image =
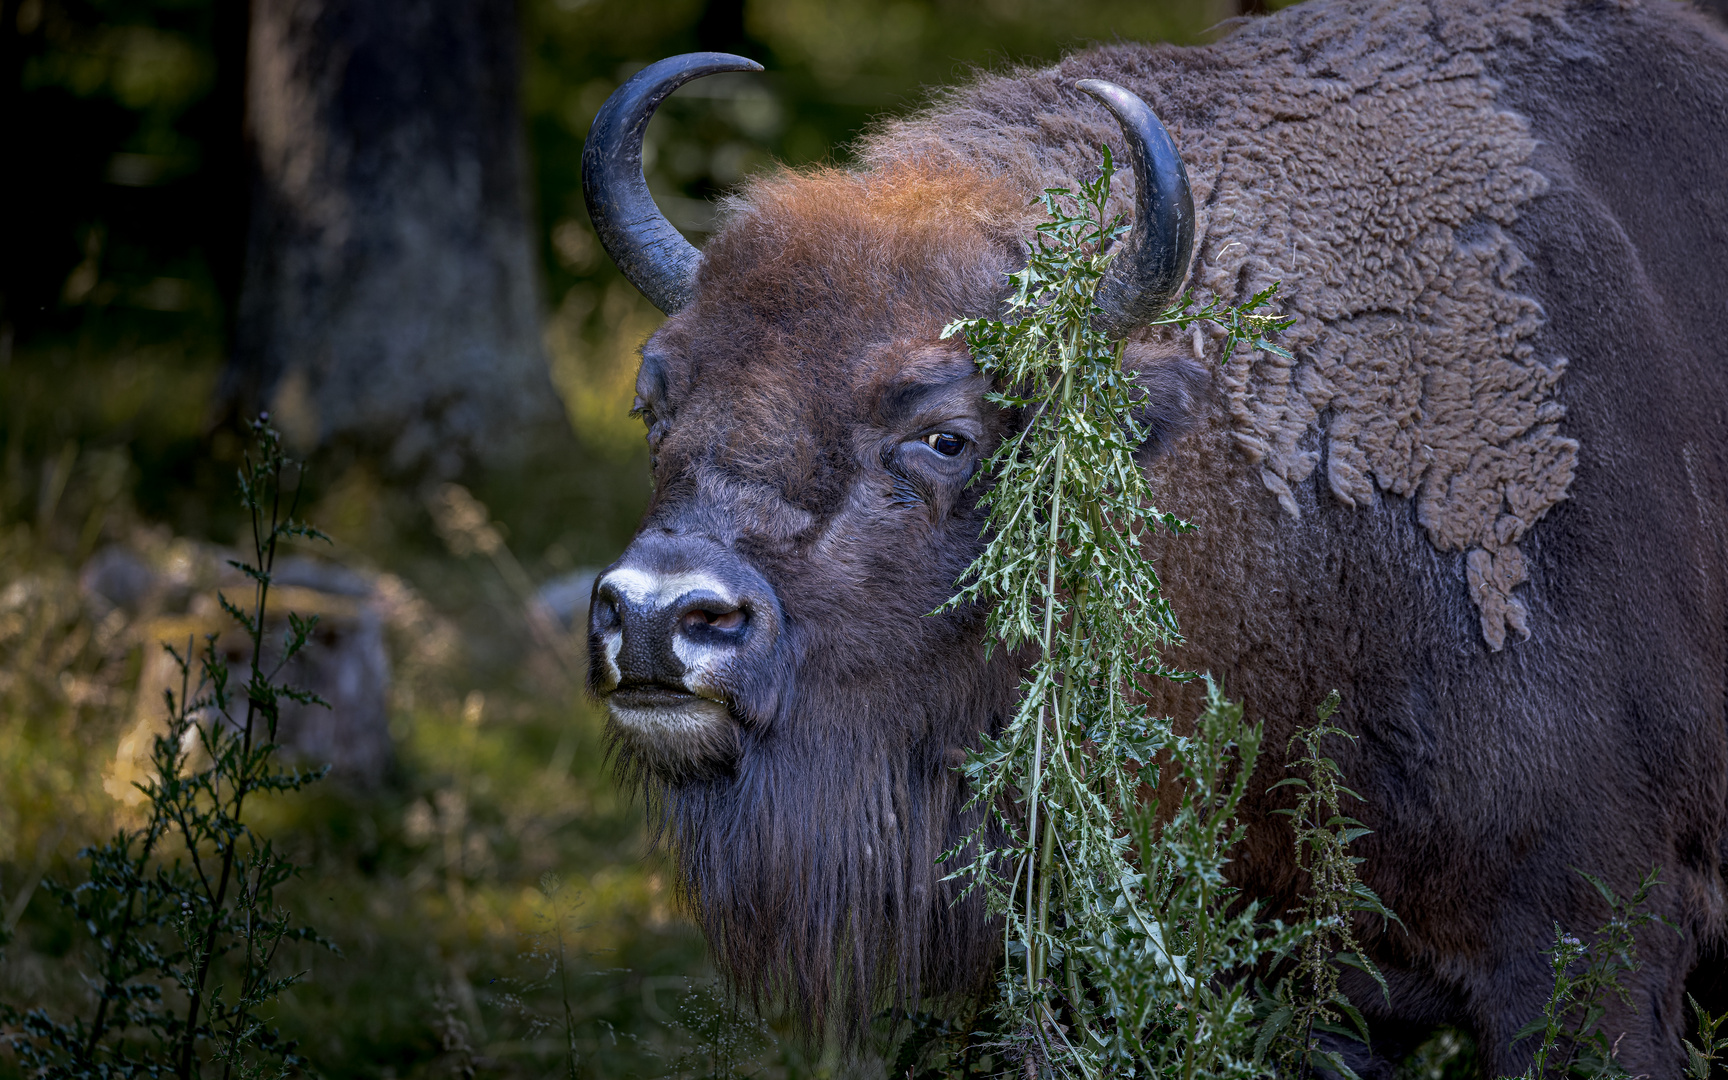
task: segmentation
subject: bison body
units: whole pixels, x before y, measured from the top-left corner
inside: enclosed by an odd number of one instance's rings
[[[1169,129],[1192,177],[1196,236],[1187,286],[1237,301],[1280,280],[1295,358],[1218,354],[1219,339],[1132,333],[1126,355],[1148,390],[1148,466],[1158,504],[1199,527],[1156,552],[1187,641],[1172,660],[1216,675],[1279,746],[1334,686],[1358,742],[1339,759],[1363,803],[1365,875],[1406,927],[1362,927],[1391,992],[1349,987],[1374,1025],[1377,1069],[1444,1023],[1473,1032],[1489,1075],[1518,1073],[1531,1050],[1511,1035],[1542,1008],[1553,926],[1586,933],[1607,913],[1580,869],[1625,892],[1660,866],[1652,907],[1675,927],[1643,932],[1618,1057],[1635,1075],[1678,1076],[1685,989],[1722,991],[1728,825],[1728,36],[1680,5],[1559,2],[1354,4],[1311,0],[1199,49],[1119,45],[1077,53],[1053,68],[984,76],[863,140],[860,168],[770,175],[734,198],[677,311],[645,347],[639,392],[654,454],[655,495],[637,540],[595,587],[591,681],[610,707],[624,761],[644,780],[719,961],[749,990],[785,991],[815,1025],[881,997],[977,987],[1000,941],[975,904],[957,904],[934,859],[969,826],[953,761],[970,739],[1012,713],[1019,659],[983,649],[977,611],[931,616],[980,547],[975,469],[1011,422],[984,404],[969,356],[938,333],[950,319],[993,313],[1030,228],[1032,195],[1094,175],[1100,143],[1121,144],[1114,120],[1073,84],[1103,78],[1143,97]],[[1250,892],[1289,903],[1301,885],[1276,797],[1255,797],[1236,878]],[[1197,701],[1174,685],[1159,706],[1180,719]]]

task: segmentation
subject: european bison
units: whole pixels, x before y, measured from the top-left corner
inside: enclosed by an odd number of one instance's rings
[[[1552,926],[1588,932],[1606,913],[1580,868],[1629,893],[1652,865],[1663,869],[1653,906],[1677,928],[1644,932],[1630,1007],[1609,1018],[1630,1072],[1677,1077],[1687,981],[1702,990],[1723,965],[1728,828],[1728,36],[1681,4],[1558,0],[1310,0],[1197,49],[1122,44],[1083,51],[1050,68],[983,75],[863,138],[856,167],[779,171],[746,184],[700,254],[655,211],[638,168],[641,132],[657,103],[687,78],[754,64],[708,53],[650,66],[605,106],[584,155],[594,223],[616,262],[671,318],[645,343],[638,388],[656,489],[638,535],[595,586],[590,682],[675,854],[687,898],[721,964],[745,990],[788,994],[815,1026],[888,997],[976,987],[998,943],[977,904],[955,904],[935,857],[963,831],[959,749],[1012,709],[1016,659],[983,649],[978,611],[931,616],[981,545],[974,469],[1005,432],[963,347],[938,335],[950,319],[995,313],[1033,222],[1031,196],[1096,175],[1099,145],[1142,146],[1120,198],[1145,257],[1117,260],[1112,316],[1129,326],[1181,285],[1236,301],[1280,280],[1295,361],[1137,329],[1128,338],[1155,435],[1145,452],[1158,503],[1200,527],[1157,552],[1188,641],[1177,661],[1218,675],[1279,746],[1333,686],[1360,740],[1341,763],[1366,800],[1365,875],[1408,928],[1363,927],[1391,993],[1348,987],[1373,1021],[1377,1070],[1443,1023],[1473,1032],[1489,1076],[1519,1072],[1532,1048],[1511,1038],[1545,1001]],[[1286,903],[1298,889],[1288,826],[1257,796],[1236,876],[1252,892]],[[1140,98],[1166,123],[1192,182],[1192,220],[1183,219],[1181,168],[1130,115]],[[1159,707],[1180,718],[1196,701],[1174,685]],[[1170,281],[1153,264],[1182,254]]]

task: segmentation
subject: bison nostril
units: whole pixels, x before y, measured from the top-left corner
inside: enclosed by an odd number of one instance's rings
[[[600,631],[607,631],[619,628],[622,621],[619,606],[612,598],[605,596],[600,596],[594,606],[595,624]]]

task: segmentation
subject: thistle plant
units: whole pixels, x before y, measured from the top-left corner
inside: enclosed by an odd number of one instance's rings
[[[259,453],[248,457],[238,479],[253,538],[251,559],[231,562],[252,584],[252,602],[245,609],[219,594],[220,606],[245,629],[252,655],[244,684],[236,687],[214,636],[172,652],[180,673],[180,689],[166,691],[167,729],[153,740],[151,778],[138,785],[149,800],[145,822],[81,853],[89,875],[80,884],[48,886],[57,903],[91,936],[93,1012],[68,1019],[0,1003],[0,1040],[10,1045],[26,1073],[47,1080],[280,1076],[303,1063],[261,1012],[299,977],[281,970],[280,951],[285,944],[322,941],[276,904],[276,891],[296,874],[296,866],[247,824],[247,807],[259,795],[297,791],[323,774],[279,767],[274,759],[282,703],[323,704],[318,697],[280,682],[281,671],[306,645],[317,620],[291,615],[279,652],[267,649],[267,612],[274,560],[283,539],[323,537],[293,517],[299,491],[285,492],[284,479],[296,466],[282,454],[278,436],[261,418],[253,427]]]
[[[1256,1055],[1264,1060],[1273,1049],[1283,1075],[1308,1077],[1318,1070],[1349,1077],[1355,1075],[1337,1050],[1326,1048],[1322,1037],[1328,1034],[1368,1044],[1371,1036],[1361,1013],[1339,986],[1340,964],[1368,973],[1385,996],[1389,993],[1383,976],[1362,950],[1355,934],[1355,915],[1365,912],[1389,922],[1401,922],[1356,875],[1361,858],[1350,854],[1350,844],[1370,832],[1359,820],[1341,812],[1345,797],[1361,802],[1361,796],[1344,785],[1341,768],[1321,747],[1327,739],[1356,740],[1354,735],[1330,723],[1342,700],[1335,689],[1317,710],[1316,722],[1291,738],[1287,755],[1301,745],[1304,753],[1290,765],[1301,773],[1274,783],[1270,790],[1292,786],[1298,793],[1295,807],[1277,812],[1291,816],[1295,827],[1296,863],[1311,881],[1302,901],[1303,936],[1292,957],[1280,958],[1283,975],[1274,990],[1261,992],[1263,1015],[1256,1043]]]
[[[1004,922],[1006,964],[1000,990],[1001,1013],[1026,1073],[1157,1075],[1186,1079],[1255,1075],[1250,972],[1258,962],[1295,949],[1304,931],[1282,925],[1229,887],[1223,871],[1242,831],[1236,812],[1259,758],[1260,733],[1208,678],[1205,705],[1190,734],[1181,735],[1142,703],[1154,680],[1196,678],[1166,666],[1161,654],[1182,638],[1146,545],[1158,529],[1178,536],[1192,527],[1155,506],[1134,454],[1146,437],[1134,415],[1142,391],[1123,363],[1123,346],[1093,326],[1095,294],[1126,224],[1104,219],[1114,168],[1107,148],[1100,177],[1077,192],[1051,188],[1041,199],[1049,220],[1038,228],[1002,319],[955,322],[944,333],[962,335],[993,388],[987,399],[1024,421],[985,464],[988,543],[949,604],[986,605],[990,642],[1031,656],[1018,710],[1000,731],[982,740],[963,766],[976,804],[994,811],[947,859]],[[1185,296],[1153,323],[1184,330],[1204,320],[1224,329],[1226,358],[1239,344],[1288,356],[1270,337],[1289,323],[1270,311],[1276,285],[1239,306]],[[1178,790],[1175,805],[1161,805],[1147,792]]]
[[[1556,924],[1554,946],[1548,951],[1554,983],[1542,1013],[1514,1034],[1514,1042],[1540,1035],[1531,1065],[1519,1080],[1544,1080],[1550,1076],[1623,1077],[1628,1075],[1615,1058],[1614,1036],[1602,1027],[1610,994],[1616,997],[1628,1008],[1637,1008],[1621,981],[1640,968],[1634,935],[1644,926],[1664,920],[1644,909],[1650,894],[1659,883],[1659,869],[1649,871],[1631,897],[1620,898],[1606,882],[1580,870],[1609,907],[1609,918],[1587,942]],[[1710,1042],[1721,1019],[1713,1020],[1694,1004],[1701,1037]],[[1688,1043],[1692,1069],[1698,1068],[1699,1051]]]
[[[1728,1058],[1728,1035],[1720,1034],[1721,1029],[1728,1024],[1728,1012],[1715,1017],[1702,1007],[1695,999],[1688,995],[1688,1004],[1692,1012],[1698,1041],[1682,1040],[1688,1059],[1686,1074],[1692,1080],[1710,1080],[1717,1063]]]
[[[1603,879],[1579,870],[1609,907],[1609,918],[1588,938],[1580,937],[1555,924],[1554,943],[1548,951],[1553,980],[1549,998],[1540,1014],[1515,1033],[1513,1042],[1540,1036],[1529,1067],[1518,1077],[1501,1080],[1547,1080],[1552,1077],[1573,1077],[1591,1080],[1629,1080],[1631,1074],[1616,1058],[1620,1035],[1604,1027],[1610,995],[1634,1012],[1640,1007],[1623,982],[1641,967],[1636,948],[1636,932],[1652,923],[1679,929],[1646,909],[1651,893],[1660,885],[1660,867],[1650,869],[1631,896],[1621,898]],[[1685,1075],[1692,1080],[1710,1080],[1728,1053],[1728,1036],[1719,1034],[1728,1022],[1728,1013],[1713,1015],[1688,994],[1697,1041],[1682,1039],[1686,1056]]]

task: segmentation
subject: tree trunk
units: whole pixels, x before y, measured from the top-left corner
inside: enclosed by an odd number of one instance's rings
[[[334,441],[379,454],[395,469],[449,474],[467,463],[508,460],[567,423],[543,361],[524,143],[517,98],[518,46],[514,0],[252,0],[246,112],[257,172],[227,392],[230,403],[269,406],[277,426],[301,449]]]

